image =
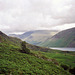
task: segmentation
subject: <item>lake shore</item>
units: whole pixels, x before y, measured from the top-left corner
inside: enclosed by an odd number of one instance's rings
[[[66,51],[75,51],[75,48],[70,48],[64,47],[66,48],[60,47],[50,47],[48,48],[57,50]]]

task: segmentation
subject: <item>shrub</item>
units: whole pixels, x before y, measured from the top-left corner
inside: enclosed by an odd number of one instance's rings
[[[26,42],[24,40],[21,44],[22,50],[25,50],[26,48]]]
[[[41,57],[46,60],[48,59],[46,56],[42,55]]]
[[[29,54],[30,52],[30,51],[27,47],[25,50],[25,53]]]
[[[69,70],[69,72],[75,75],[75,66],[74,68]]]
[[[67,65],[61,64],[61,66],[64,70],[68,70],[69,68]]]
[[[26,42],[24,40],[21,44],[22,48],[22,51],[28,54],[30,53],[30,51],[27,47],[26,49]]]

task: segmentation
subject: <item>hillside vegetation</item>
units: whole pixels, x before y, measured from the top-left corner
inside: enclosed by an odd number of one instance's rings
[[[46,60],[49,59],[39,53],[40,56],[37,55],[38,52],[33,51],[35,50],[30,50],[30,53],[28,54],[22,51],[21,47],[21,43],[19,42],[23,42],[22,41],[15,39],[15,40],[10,37],[9,37],[3,33],[1,31],[0,36],[0,74],[9,75],[9,74],[16,75],[37,75],[35,74],[40,75],[57,75],[55,74],[62,75],[60,74],[65,75],[70,75],[70,74],[69,72],[64,70],[64,69],[59,66],[58,66],[51,61]],[[18,42],[20,45],[17,44],[17,40]],[[28,48],[24,48],[22,49],[26,49]]]
[[[36,75],[34,74],[41,75],[47,75],[45,74],[49,75],[54,74],[54,75],[57,74],[62,75],[60,74],[64,75],[68,75],[70,74],[62,69],[63,68],[58,67],[50,61],[45,61],[47,60],[40,59],[34,56],[23,53],[20,52],[15,49],[9,48],[3,48],[5,49],[1,48],[3,49],[0,48],[0,74],[4,74],[7,75],[5,74],[9,75],[7,74],[18,75],[26,75],[24,74],[29,75]],[[8,47],[10,46],[5,45]]]
[[[44,42],[39,45],[39,46],[50,47],[75,47],[75,28],[70,28],[72,29],[68,29],[60,32],[52,37],[48,39]]]
[[[20,47],[20,43],[23,42],[21,40],[15,37],[8,37],[7,35],[0,31],[0,43],[8,44],[9,46],[9,44]]]
[[[22,44],[22,41],[16,38],[16,40],[14,37],[13,41],[11,37],[9,37],[3,33],[1,31],[0,38],[0,74],[5,75],[12,75],[10,74],[15,75],[62,75],[60,74],[65,75],[72,75],[68,72],[70,71],[68,67],[67,70],[63,70],[65,69],[61,66],[61,62],[60,64],[56,59],[57,58],[53,59],[55,58],[50,56],[49,55],[48,53],[52,53],[51,54],[53,53],[57,54],[55,53],[60,53],[60,51],[50,50],[47,48],[43,49],[45,48],[36,46],[32,47],[33,46],[29,44],[29,45],[27,44],[27,48],[25,44],[26,44],[24,41]],[[30,52],[28,53],[26,53],[26,50],[30,50]],[[74,66],[75,65],[71,65],[73,69]],[[75,72],[71,73],[74,74],[74,73]],[[20,47],[23,46],[22,48]],[[42,51],[45,50],[44,52]],[[70,55],[69,56],[70,58]],[[65,62],[64,63],[65,65]]]

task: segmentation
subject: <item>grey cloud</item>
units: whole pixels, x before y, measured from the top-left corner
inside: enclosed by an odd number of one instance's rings
[[[49,28],[62,25],[67,24],[75,23],[75,1],[73,0],[0,0],[0,25],[1,25],[0,29],[8,33],[11,32],[23,32],[27,30],[41,29]],[[2,25],[4,25],[3,27],[2,29]]]

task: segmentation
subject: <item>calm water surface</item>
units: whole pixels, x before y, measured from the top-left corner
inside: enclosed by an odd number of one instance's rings
[[[49,48],[58,50],[67,51],[75,51],[75,48],[59,48],[55,47],[51,47]]]

